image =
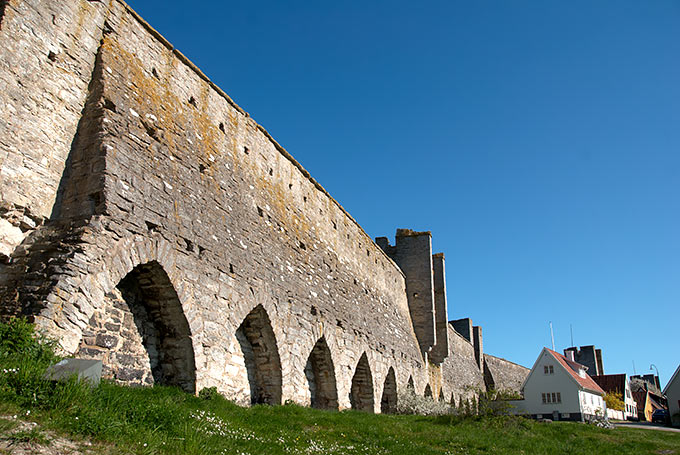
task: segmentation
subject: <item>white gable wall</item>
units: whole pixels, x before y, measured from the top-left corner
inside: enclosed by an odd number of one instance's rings
[[[667,397],[669,411],[674,426],[680,426],[680,365],[664,390]]]
[[[625,389],[624,400],[625,404],[624,417],[626,418],[630,417],[636,420],[637,416],[637,404],[633,398],[629,380],[626,377],[625,385]]]
[[[598,409],[600,413],[604,413],[604,406],[602,398],[598,395],[581,390],[579,385],[556,359],[552,354],[543,349],[523,387],[524,400],[517,400],[512,402],[516,413],[524,413],[534,415],[541,415],[546,418],[550,418],[555,411],[559,412],[562,418],[569,418],[565,414],[595,414]],[[561,403],[542,403],[542,393],[557,393],[561,394]],[[545,366],[553,368],[553,373],[545,374]]]
[[[555,411],[562,413],[581,413],[580,405],[579,388],[575,382],[552,355],[543,350],[524,384],[524,400],[512,403],[516,406],[523,408],[523,412],[530,414],[542,414],[548,418]],[[542,403],[542,393],[561,393],[561,403]],[[553,374],[544,374],[544,366],[553,367]]]

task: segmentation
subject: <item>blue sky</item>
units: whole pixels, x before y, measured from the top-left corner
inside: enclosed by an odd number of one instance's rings
[[[432,231],[435,250],[446,253],[449,319],[468,317],[483,327],[485,351],[531,367],[542,346],[550,346],[549,320],[553,322],[557,350],[570,346],[570,324],[576,345],[594,344],[603,350],[605,372],[610,373],[644,373],[655,363],[664,385],[680,362],[680,32],[680,1],[663,1],[450,1],[242,2],[129,0],[130,5],[195,63],[271,134],[349,211],[372,237],[387,235],[392,239],[397,226]]]

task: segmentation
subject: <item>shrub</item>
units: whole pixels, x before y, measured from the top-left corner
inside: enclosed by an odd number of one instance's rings
[[[479,394],[478,409],[478,414],[484,416],[503,416],[511,414],[512,405],[509,402],[509,400],[518,398],[518,394],[511,391],[490,389]]]
[[[397,406],[396,412],[400,414],[406,414],[429,415],[437,416],[451,414],[456,412],[449,404],[443,401],[435,401],[430,397],[424,397],[417,395],[413,389],[407,387],[406,391],[398,395]]]
[[[613,410],[622,411],[625,409],[625,404],[622,393],[618,391],[613,391],[615,392],[605,393],[604,400],[608,408]]]
[[[55,343],[40,333],[35,331],[34,326],[22,318],[13,318],[6,322],[0,322],[0,396],[8,400],[23,406],[53,407],[63,402],[63,395],[75,396],[81,396],[80,385],[74,380],[56,384],[46,379],[45,374],[47,368],[58,360],[55,351]]]
[[[217,398],[221,396],[220,395],[216,387],[208,387],[201,389],[198,396],[202,399],[207,400],[212,400]]]
[[[33,325],[28,322],[23,318],[13,318],[6,322],[0,322],[0,362],[9,360],[16,357],[29,358],[31,361],[46,365],[56,360],[55,349],[55,342],[49,339],[42,334],[36,332]]]

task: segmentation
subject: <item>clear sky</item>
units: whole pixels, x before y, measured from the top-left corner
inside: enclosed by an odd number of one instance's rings
[[[664,386],[680,362],[680,2],[676,0],[391,1],[260,1],[256,2],[129,0],[130,5],[195,63],[275,137],[362,225],[370,236],[393,236],[397,227],[433,231],[433,248],[446,254],[449,319],[468,317],[483,328],[485,351],[531,367],[542,346],[550,346],[549,320],[553,322],[557,350],[570,346],[570,324],[576,345],[594,344],[603,350],[605,373],[619,373],[650,373],[650,363],[657,366]]]

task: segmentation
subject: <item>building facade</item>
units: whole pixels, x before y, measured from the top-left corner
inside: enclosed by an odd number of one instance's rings
[[[605,393],[598,385],[586,372],[587,368],[560,354],[547,348],[543,348],[521,389],[524,399],[510,401],[515,413],[528,415],[538,419],[588,421],[600,416],[606,416],[606,406],[603,399]]]

